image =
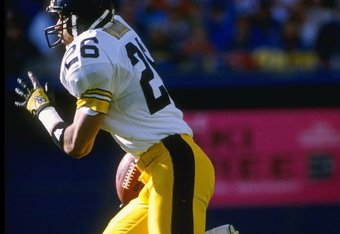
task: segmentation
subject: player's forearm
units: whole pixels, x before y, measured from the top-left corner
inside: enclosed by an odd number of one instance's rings
[[[50,106],[45,108],[39,113],[38,117],[41,122],[52,138],[53,142],[61,149],[65,152],[67,153],[64,149],[64,133],[68,125],[69,124],[65,123],[56,110],[53,106]]]
[[[75,158],[80,158],[86,155],[90,152],[92,148],[92,144],[88,144],[81,142],[79,137],[75,134],[76,130],[74,125],[70,125],[64,122],[54,107],[50,106],[41,111],[38,117],[52,138],[55,144],[60,148],[67,154]]]

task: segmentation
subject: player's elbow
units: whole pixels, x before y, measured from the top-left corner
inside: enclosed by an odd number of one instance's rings
[[[85,132],[80,133],[79,131],[75,131],[73,127],[66,129],[69,130],[64,136],[63,140],[63,148],[65,152],[66,153],[74,158],[79,159],[89,154],[91,151],[93,147],[95,139],[96,134],[90,134],[90,135]]]
[[[92,146],[83,145],[79,145],[74,144],[66,146],[64,146],[64,149],[65,153],[76,159],[78,159],[82,158],[86,156],[91,152]]]
[[[76,159],[80,159],[88,155],[88,153],[85,153],[77,151],[70,151],[65,153],[67,153],[67,154],[71,156],[71,157]]]

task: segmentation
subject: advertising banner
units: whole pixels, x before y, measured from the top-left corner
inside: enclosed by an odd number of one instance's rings
[[[215,193],[211,203],[211,207],[231,207],[275,205],[296,205],[328,203],[340,202],[340,109],[271,109],[273,110],[205,111],[184,111],[184,116],[194,131],[194,138],[202,147],[211,159],[215,167],[216,181]]]

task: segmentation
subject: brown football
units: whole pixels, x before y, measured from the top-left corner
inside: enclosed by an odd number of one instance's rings
[[[122,203],[123,206],[127,204],[133,199],[137,197],[141,189],[143,188],[144,184],[140,181],[138,179],[141,173],[140,172],[137,168],[136,164],[136,160],[130,153],[126,153],[121,160],[117,168],[115,181],[116,183],[116,189],[118,197]]]

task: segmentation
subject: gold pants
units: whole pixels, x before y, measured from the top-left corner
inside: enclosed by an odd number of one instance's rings
[[[146,153],[142,154],[137,163],[137,167],[141,172],[140,180],[145,184],[138,197],[132,201],[119,211],[117,215],[110,221],[103,234],[204,234],[206,222],[206,210],[214,191],[215,181],[214,167],[209,159],[206,155],[190,136],[186,135],[173,135],[164,139],[159,143],[151,147]]]

